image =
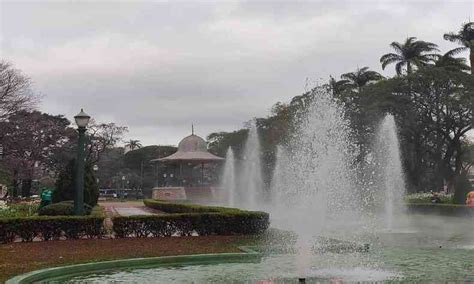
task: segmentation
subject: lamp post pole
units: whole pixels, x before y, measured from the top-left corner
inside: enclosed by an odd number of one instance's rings
[[[86,131],[85,127],[79,127],[78,130],[79,135],[78,142],[77,154],[76,165],[75,188],[75,192],[74,209],[75,215],[83,215],[84,203],[84,149],[85,131]]]
[[[85,156],[84,158],[85,138],[85,133],[90,117],[81,109],[80,113],[74,117],[77,125],[78,125],[78,137],[77,154],[75,166],[74,193],[75,191],[74,206],[74,211],[75,215],[84,215],[84,164]]]

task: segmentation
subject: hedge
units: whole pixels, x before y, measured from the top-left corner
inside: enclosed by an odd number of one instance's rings
[[[99,238],[103,237],[104,233],[103,223],[105,218],[100,208],[94,208],[90,216],[41,216],[27,217],[5,218],[0,218],[0,243],[5,243],[12,242],[16,240],[20,240],[26,242],[33,241],[34,239],[47,241],[48,240],[56,240],[62,238],[68,239],[89,238]]]
[[[428,204],[430,203],[423,204],[421,203],[417,204],[413,203],[411,204],[407,204],[408,211],[412,213],[433,214],[448,216],[474,216],[474,207],[470,207],[465,205],[451,204]]]
[[[266,212],[240,210],[235,208],[231,208],[167,202],[168,201],[146,200],[144,202],[147,207],[170,213],[165,215],[129,216],[126,217],[122,216],[113,218],[113,228],[116,237],[120,238],[127,237],[143,237],[182,236],[187,236],[195,234],[200,235],[236,235],[257,234],[262,233],[269,227],[269,216]]]

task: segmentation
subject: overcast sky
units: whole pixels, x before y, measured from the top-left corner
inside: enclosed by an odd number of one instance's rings
[[[196,133],[204,137],[214,131],[231,131],[241,128],[244,122],[256,117],[267,116],[273,104],[279,101],[287,102],[304,91],[306,78],[313,82],[323,82],[331,75],[336,76],[363,66],[368,66],[387,75],[393,74],[392,66],[382,72],[379,62],[380,56],[390,51],[388,44],[412,36],[439,44],[443,52],[457,46],[442,39],[443,33],[458,30],[463,22],[474,19],[474,1],[375,1],[323,1],[299,2],[291,1],[233,2],[160,2],[64,1],[0,2],[1,27],[1,58],[9,61],[32,78],[35,91],[44,95],[40,108],[45,112],[65,115],[71,119],[82,108],[99,122],[113,122],[128,126],[130,131],[126,138],[141,140],[143,144],[177,144],[182,137],[190,134],[191,123],[195,124]]]

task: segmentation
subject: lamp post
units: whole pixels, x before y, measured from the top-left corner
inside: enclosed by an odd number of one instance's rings
[[[81,112],[74,117],[76,123],[78,127],[78,137],[77,154],[75,172],[75,184],[74,186],[75,190],[74,207],[74,211],[75,215],[83,215],[84,211],[84,164],[85,132],[91,116],[87,115],[81,108]]]

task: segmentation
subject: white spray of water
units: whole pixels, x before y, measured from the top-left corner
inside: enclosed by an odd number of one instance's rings
[[[392,230],[394,227],[394,217],[403,210],[403,197],[406,191],[404,175],[401,159],[399,144],[396,125],[393,115],[386,115],[379,127],[376,138],[375,153],[379,170],[380,181],[378,184],[383,190],[383,194],[379,195],[379,198],[383,198],[385,207],[384,221],[387,229]]]
[[[287,162],[277,162],[278,178],[274,182],[273,189],[285,188],[283,192],[278,193],[281,197],[278,204],[271,204],[275,206],[284,206],[284,210],[275,210],[271,220],[275,226],[295,232],[298,236],[297,244],[299,251],[297,261],[301,272],[306,270],[304,262],[315,238],[335,229],[342,224],[346,224],[358,216],[357,211],[358,206],[356,197],[357,190],[353,183],[354,177],[352,166],[356,156],[348,122],[344,118],[343,109],[332,98],[327,92],[321,89],[315,89],[312,94],[313,98],[306,114],[302,116],[296,124],[297,128],[289,144]],[[281,200],[286,200],[282,205]]]
[[[284,205],[284,200],[283,195],[288,186],[292,186],[288,182],[286,177],[287,170],[288,172],[287,166],[289,161],[288,156],[286,150],[282,145],[278,145],[276,149],[276,155],[275,165],[271,182],[270,191],[271,196],[270,203],[274,206],[270,206],[270,210],[275,209],[276,211]]]
[[[245,144],[243,160],[239,172],[238,179],[238,183],[242,190],[239,192],[243,192],[240,197],[238,205],[241,207],[251,209],[260,209],[259,207],[263,199],[262,192],[263,194],[263,181],[262,176],[260,143],[257,128],[254,121],[249,130],[247,140]]]
[[[231,147],[229,147],[226,153],[226,158],[224,166],[223,173],[221,181],[221,187],[225,192],[226,205],[230,207],[236,206],[236,197],[237,193],[236,191],[235,168],[235,162],[234,155],[233,151]]]

